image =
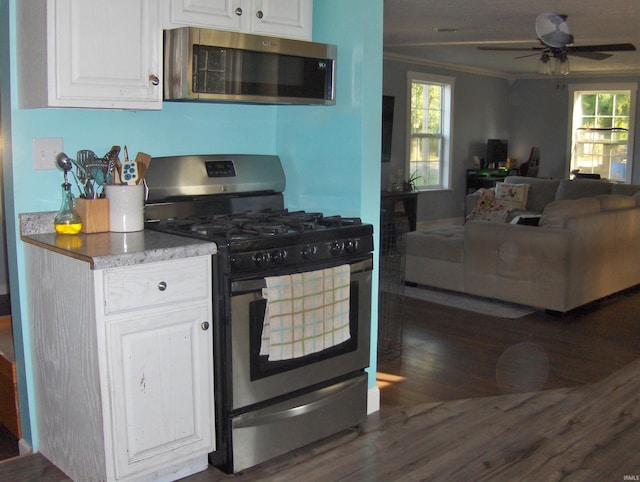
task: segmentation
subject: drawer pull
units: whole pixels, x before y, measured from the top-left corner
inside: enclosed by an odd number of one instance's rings
[[[161,291],[165,291],[167,287],[167,283],[163,281],[161,281],[158,285],[158,289]]]
[[[201,325],[201,327],[203,331],[207,331],[209,327],[209,323],[205,321]]]

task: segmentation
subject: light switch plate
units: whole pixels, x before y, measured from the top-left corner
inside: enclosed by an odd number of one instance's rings
[[[33,162],[35,170],[41,170],[56,169],[55,161],[55,157],[58,153],[63,151],[63,142],[62,138],[33,138],[32,142],[33,152]]]

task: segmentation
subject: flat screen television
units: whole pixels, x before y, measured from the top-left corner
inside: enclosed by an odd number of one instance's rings
[[[487,167],[492,168],[496,168],[502,165],[506,165],[508,150],[508,141],[505,139],[488,139],[487,144],[487,150],[486,159]]]
[[[389,162],[391,158],[392,133],[394,112],[394,104],[395,98],[392,96],[383,96],[382,103],[382,137],[381,144],[382,162]]]

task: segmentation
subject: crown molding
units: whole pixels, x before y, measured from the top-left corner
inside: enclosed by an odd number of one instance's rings
[[[383,53],[383,59],[410,63],[432,67],[468,73],[487,76],[503,78],[508,80],[510,76],[504,72],[476,67],[453,64],[442,62],[438,62],[426,59],[389,53]]]
[[[545,76],[535,73],[530,73],[518,74],[476,67],[443,62],[434,61],[427,59],[384,52],[383,59],[409,63],[442,69],[479,75],[501,78],[513,83],[517,80],[566,80],[578,78],[603,78],[626,77],[640,77],[640,70],[636,69],[620,71],[573,71],[567,76]]]

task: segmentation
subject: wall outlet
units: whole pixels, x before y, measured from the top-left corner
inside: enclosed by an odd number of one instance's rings
[[[33,138],[32,141],[33,159],[34,169],[39,170],[56,169],[55,158],[58,153],[63,151],[63,142],[62,138]]]

